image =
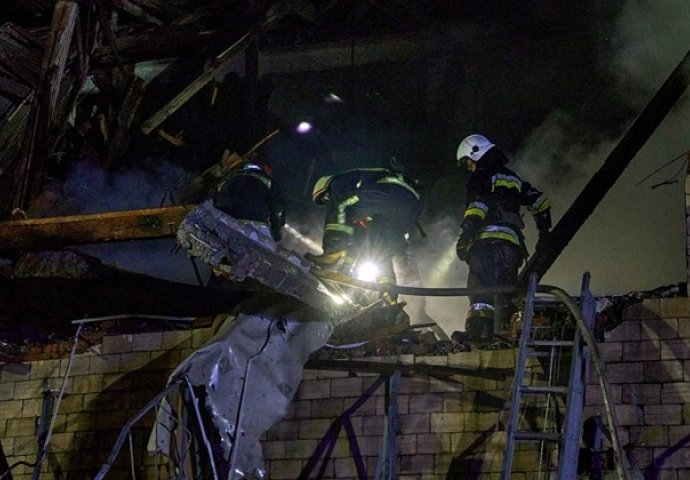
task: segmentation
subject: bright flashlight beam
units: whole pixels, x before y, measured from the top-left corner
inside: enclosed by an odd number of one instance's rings
[[[380,275],[380,268],[374,263],[370,261],[365,261],[358,265],[356,269],[356,278],[363,281],[373,282],[377,281],[377,280]]]
[[[295,229],[288,224],[284,224],[284,229],[292,236],[305,246],[306,246],[309,251],[313,253],[320,253],[322,250],[320,245],[309,238],[303,235]]]

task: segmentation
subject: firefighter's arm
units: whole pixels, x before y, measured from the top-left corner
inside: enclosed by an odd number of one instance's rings
[[[550,231],[552,225],[551,218],[551,208],[549,200],[543,193],[527,183],[525,191],[523,202],[534,219],[541,239]]]
[[[459,238],[456,244],[456,254],[461,261],[466,261],[469,250],[473,243],[476,236],[480,229],[488,210],[488,206],[482,202],[478,201],[472,201],[465,210],[463,221],[460,228]]]

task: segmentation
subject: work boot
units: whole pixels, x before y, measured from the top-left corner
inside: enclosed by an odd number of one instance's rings
[[[344,259],[347,254],[347,250],[340,250],[334,252],[328,253],[324,253],[321,255],[305,254],[305,258],[309,261],[318,266],[325,269],[334,270],[339,270],[343,259]]]

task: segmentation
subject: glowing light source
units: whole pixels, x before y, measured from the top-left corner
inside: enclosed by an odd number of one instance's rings
[[[300,122],[296,128],[296,131],[301,134],[304,134],[309,132],[312,128],[312,127],[311,123],[304,121]]]
[[[381,270],[378,265],[373,262],[369,261],[365,261],[360,263],[356,266],[355,277],[360,280],[365,281],[371,282],[375,282],[378,278],[380,276]]]

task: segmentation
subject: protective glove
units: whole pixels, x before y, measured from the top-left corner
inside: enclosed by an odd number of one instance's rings
[[[535,221],[539,234],[540,240],[543,236],[547,235],[552,226],[551,219],[550,210],[547,210],[539,214],[534,217]]]
[[[283,235],[282,232],[282,228],[278,227],[279,228],[273,228],[275,227],[271,226],[271,234],[273,238],[276,242],[278,242],[282,239]]]
[[[468,257],[468,253],[470,248],[471,243],[466,241],[462,237],[457,240],[456,246],[456,255],[461,261],[466,262]]]

